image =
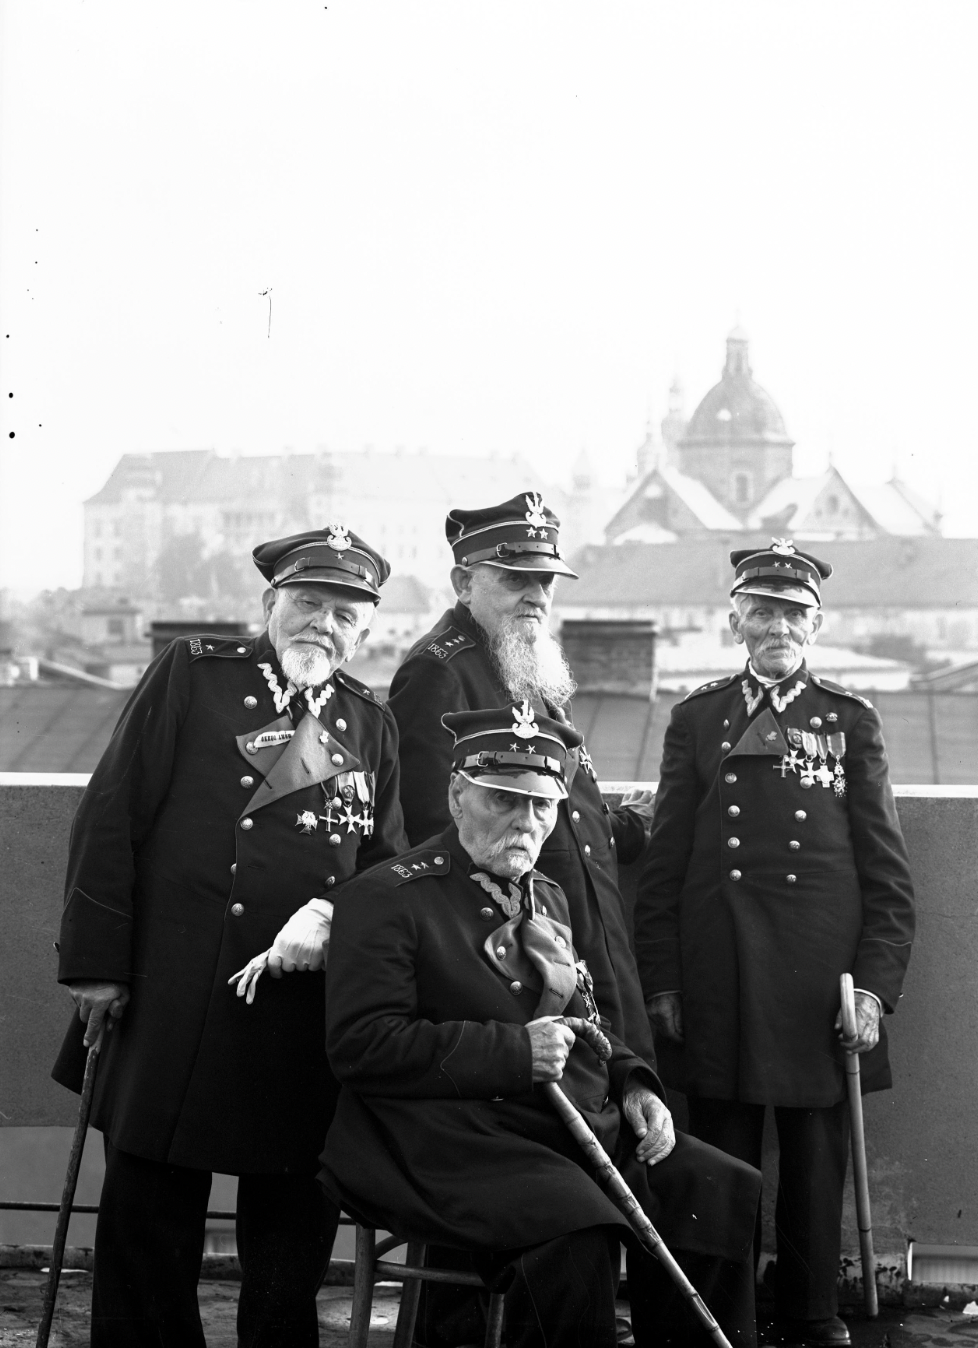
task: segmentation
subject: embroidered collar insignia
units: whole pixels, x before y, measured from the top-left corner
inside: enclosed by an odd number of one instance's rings
[[[749,717],[753,715],[763,699],[764,690],[763,687],[759,688],[756,694],[752,694],[751,687],[749,680],[745,677],[742,681],[741,685],[747,709],[747,713]]]
[[[493,899],[503,912],[507,919],[511,919],[519,915],[522,910],[522,892],[516,884],[509,882],[509,895],[505,894],[500,886],[486,874],[480,871],[471,872],[470,878],[478,884]]]
[[[280,715],[287,710],[291,716],[290,704],[294,695],[299,691],[291,680],[284,691],[279,684],[275,673],[270,663],[262,662],[258,666],[272,694],[276,711]],[[317,717],[322,708],[333,694],[334,690],[330,683],[326,683],[317,697],[309,687],[303,690],[305,700],[311,713]]]

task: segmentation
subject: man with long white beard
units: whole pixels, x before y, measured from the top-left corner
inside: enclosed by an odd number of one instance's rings
[[[107,1024],[91,1120],[106,1136],[106,1169],[96,1238],[92,1325],[93,1348],[204,1348],[196,1295],[212,1172],[238,1175],[237,1238],[243,1277],[238,1309],[239,1344],[264,1348],[311,1348],[319,1342],[315,1294],[329,1259],[339,1214],[316,1184],[318,1161],[338,1092],[326,1060],[324,962],[335,892],[356,872],[396,854],[405,846],[398,794],[397,734],[392,716],[369,689],[340,670],[364,639],[389,564],[357,535],[337,524],[257,547],[254,562],[269,585],[262,600],[268,629],[255,639],[199,635],[178,639],[154,661],[130,699],[79,806],[72,833],[60,943],[59,977],[79,1007],[54,1075],[76,1090],[86,1048]]]

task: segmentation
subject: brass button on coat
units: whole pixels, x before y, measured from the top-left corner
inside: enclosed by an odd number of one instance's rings
[[[337,718],[336,723],[335,723],[338,730],[343,731],[347,730],[347,722],[342,718]]]
[[[497,958],[502,959],[506,956],[506,948],[503,946],[498,946],[495,951]]]
[[[491,921],[494,917],[494,910],[489,907],[485,907],[480,910],[480,917],[485,921]]]
[[[240,903],[236,903],[231,906],[231,911],[234,916],[239,917],[244,914],[244,906]]]
[[[734,869],[729,872],[731,880],[735,881],[735,882],[740,880],[742,876],[742,872],[738,869]]]
[[[514,980],[510,985],[510,990],[513,995],[519,995],[523,989],[522,983],[518,980]]]
[[[732,848],[736,848],[740,846],[740,842],[739,838],[735,837],[730,837],[727,841],[728,847]]]
[[[591,852],[591,848],[589,844],[586,844],[584,848],[584,852],[586,856],[590,856]]]
[[[237,863],[232,863],[230,869],[233,876],[236,872],[236,867]]]
[[[444,864],[444,858],[437,855],[434,859],[434,863],[437,867]]]
[[[732,747],[730,742],[724,741],[721,744],[721,748],[722,752],[728,752]]]
[[[254,709],[257,705],[257,699],[253,696],[249,695],[244,698],[244,706],[248,709]]]
[[[811,780],[801,779],[800,784],[801,788],[806,789],[810,789],[813,784]]]
[[[254,778],[249,775],[245,775],[240,780],[240,785],[245,788],[251,788],[254,784]]]
[[[731,805],[728,809],[727,813],[731,817],[735,818],[739,816],[741,812],[739,807],[735,805]]]
[[[736,774],[731,772],[726,774],[724,779],[727,784],[732,784],[736,783],[737,779]]]
[[[795,840],[789,840],[789,849],[796,851],[800,849],[800,843]]]
[[[336,877],[332,875],[326,877],[325,882],[325,887],[330,888],[334,887],[336,883]]]
[[[329,846],[340,846],[342,841],[341,835],[334,833],[329,835]]]
[[[343,761],[343,756],[338,753],[334,753],[331,757],[332,764],[337,766],[342,765]]]
[[[253,821],[249,816],[240,821],[240,827],[244,830],[250,830],[253,826]]]
[[[797,879],[797,876],[793,874],[787,874],[786,879],[787,883],[792,884],[796,883]]]
[[[571,815],[573,822],[580,822],[580,811],[574,810]]]
[[[249,741],[246,745],[246,752],[251,755],[255,755],[258,751],[254,743]]]
[[[797,810],[794,815],[795,820],[799,822],[803,822],[807,819],[807,815],[806,811],[802,810]]]

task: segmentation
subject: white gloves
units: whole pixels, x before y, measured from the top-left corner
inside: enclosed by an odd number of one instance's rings
[[[255,957],[242,969],[228,980],[229,986],[237,982],[237,996],[244,997],[249,1005],[253,1002],[258,980],[266,968],[273,977],[278,978],[285,972],[318,970],[325,967],[333,908],[333,903],[326,899],[313,899],[294,913],[279,932],[270,949]]]

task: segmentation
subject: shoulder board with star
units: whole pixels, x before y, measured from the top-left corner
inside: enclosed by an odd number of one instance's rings
[[[696,688],[686,695],[684,701],[712,692],[720,690],[730,686],[740,677],[739,673],[723,679],[713,681]]]
[[[420,849],[420,850],[406,854],[393,862],[380,864],[374,872],[378,879],[383,879],[390,887],[398,887],[411,881],[422,878],[441,878],[449,873],[451,857],[445,849]]]
[[[456,627],[450,627],[445,631],[435,636],[420,650],[419,654],[429,656],[443,662],[449,661],[462,650],[475,647],[476,643],[473,639]]]
[[[383,700],[378,696],[366,685],[341,669],[334,672],[334,681],[340,684],[343,688],[356,694],[369,703],[380,706],[384,705]]]
[[[253,648],[253,639],[249,637],[231,637],[202,634],[181,638],[187,645],[190,661],[205,657],[231,658],[242,659],[251,655]]]
[[[860,694],[823,677],[810,673],[810,681],[824,690],[849,698],[858,702],[868,709],[873,709],[873,704],[866,698]]]

